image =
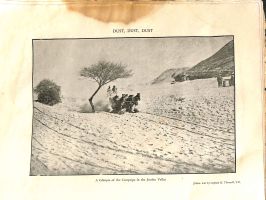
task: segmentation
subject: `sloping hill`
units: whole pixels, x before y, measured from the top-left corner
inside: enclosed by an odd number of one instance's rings
[[[187,70],[189,68],[171,68],[173,69],[169,69],[165,71],[152,81],[152,84],[156,84],[165,82],[169,82],[173,81],[175,76]]]
[[[107,112],[85,113],[70,111],[64,102],[50,107],[34,101],[31,167],[30,175],[72,175],[105,174],[152,174],[187,173],[227,173],[235,171],[234,94],[234,87],[227,87],[217,90],[217,84],[215,79],[207,79],[182,83],[146,85],[142,87],[139,113],[126,113],[122,115]]]
[[[234,45],[233,40],[228,43],[212,56],[202,61],[193,67],[186,71],[185,72],[189,77],[189,79],[193,79],[208,78],[217,76],[220,72],[223,76],[228,75],[230,75],[234,70]],[[183,74],[184,74],[184,72],[177,75],[179,76]],[[177,79],[177,76],[175,76],[175,79]]]

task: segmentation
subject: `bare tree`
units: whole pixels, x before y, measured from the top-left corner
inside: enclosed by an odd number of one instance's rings
[[[89,67],[87,67],[83,68],[80,72],[80,76],[92,79],[98,84],[98,86],[96,90],[89,99],[90,104],[92,108],[92,112],[95,112],[94,104],[93,103],[93,99],[94,97],[101,88],[103,86],[111,82],[120,78],[127,78],[131,76],[132,76],[132,71],[125,68],[127,67],[123,65],[110,62],[102,61],[100,61],[96,64],[94,64]]]

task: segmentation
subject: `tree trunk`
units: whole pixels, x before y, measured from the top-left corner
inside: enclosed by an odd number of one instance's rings
[[[100,84],[97,89],[89,99],[90,104],[92,109],[92,112],[95,113],[95,109],[92,99],[93,101],[94,96],[95,96],[102,86]]]

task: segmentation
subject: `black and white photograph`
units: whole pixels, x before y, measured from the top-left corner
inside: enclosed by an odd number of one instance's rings
[[[30,176],[107,175],[138,175],[173,174],[203,174],[236,173],[235,94],[235,76],[234,47],[234,36],[202,36],[162,37],[86,38],[36,39],[32,40],[32,59],[33,71],[32,75],[33,105],[30,172]]]

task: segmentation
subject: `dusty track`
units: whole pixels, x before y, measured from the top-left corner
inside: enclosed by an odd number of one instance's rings
[[[230,172],[234,172],[234,133],[230,130],[211,127],[186,121],[164,116],[157,116],[153,114],[141,113],[119,115],[103,112],[92,114],[88,113],[62,112],[37,103],[34,108],[34,117],[33,121],[34,131],[32,141],[32,155],[31,172],[34,176],[38,174],[47,175],[95,174],[146,174],[169,173],[209,173]]]

